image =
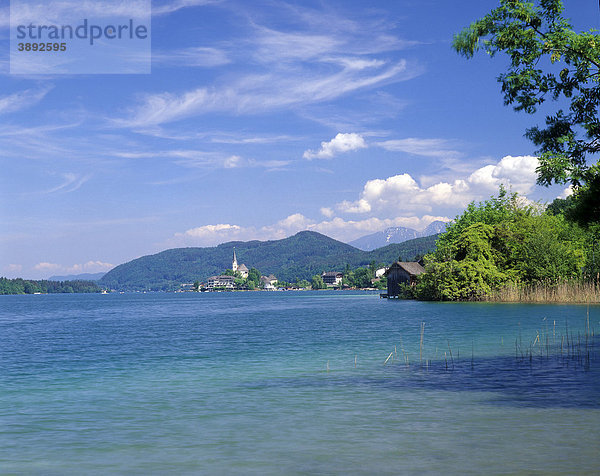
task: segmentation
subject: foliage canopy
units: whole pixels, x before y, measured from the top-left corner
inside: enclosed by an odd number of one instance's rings
[[[555,215],[542,211],[541,207],[528,203],[515,194],[510,194],[501,188],[499,195],[479,204],[471,203],[439,239],[436,251],[426,257],[426,273],[421,276],[417,288],[417,296],[422,299],[439,300],[467,300],[480,299],[490,295],[507,284],[525,285],[535,283],[555,283],[564,279],[578,278],[591,264],[589,240],[591,235],[577,225],[565,219],[563,215]]]
[[[499,53],[506,53],[510,59],[508,70],[499,76],[505,104],[513,106],[515,110],[533,114],[549,99],[557,101],[557,109],[545,118],[545,127],[536,126],[527,130],[526,135],[539,149],[538,183],[544,185],[569,183],[575,191],[578,212],[573,215],[582,224],[600,221],[600,163],[588,160],[600,151],[600,38],[596,31],[576,33],[567,19],[563,17],[564,7],[561,0],[538,0],[534,2],[522,0],[500,0],[499,6],[454,37],[453,47],[469,59],[481,48],[492,57]]]

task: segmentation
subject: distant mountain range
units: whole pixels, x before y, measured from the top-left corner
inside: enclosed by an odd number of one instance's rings
[[[74,275],[58,276],[52,276],[48,279],[51,281],[97,281],[101,279],[106,273],[102,272],[103,273],[86,273]]]
[[[316,232],[304,231],[282,240],[266,241],[231,242],[208,248],[182,248],[167,250],[157,254],[142,257],[118,266],[102,277],[98,284],[113,289],[127,291],[142,291],[177,290],[182,283],[202,282],[212,275],[217,275],[231,267],[233,249],[235,248],[238,263],[243,263],[249,268],[255,267],[264,275],[273,274],[282,281],[294,282],[300,279],[308,279],[325,271],[343,271],[348,264],[351,268],[368,265],[373,261],[377,264],[390,264],[398,259],[409,260],[435,249],[436,235],[407,241],[399,244],[394,243],[379,249],[366,252]]]
[[[371,251],[384,246],[394,243],[401,243],[410,240],[438,234],[445,231],[448,223],[440,221],[434,221],[421,232],[410,228],[402,227],[390,227],[381,232],[370,234],[359,238],[348,243],[352,246],[364,251]]]

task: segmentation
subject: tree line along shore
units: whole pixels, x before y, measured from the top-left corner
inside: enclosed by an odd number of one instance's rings
[[[96,283],[92,281],[85,281],[81,280],[67,281],[33,280],[27,280],[19,278],[11,279],[0,277],[0,295],[35,294],[81,293],[98,293],[102,292],[102,288]]]

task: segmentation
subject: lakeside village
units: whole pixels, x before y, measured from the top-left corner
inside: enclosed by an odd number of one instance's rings
[[[234,248],[231,268],[226,270],[223,274],[209,277],[205,282],[196,281],[195,283],[183,284],[180,292],[218,292],[241,291],[261,291],[314,290],[326,289],[337,290],[347,289],[388,290],[381,297],[395,297],[400,294],[403,286],[414,285],[417,276],[425,272],[421,264],[416,262],[396,262],[389,267],[377,266],[373,263],[368,267],[351,270],[347,267],[345,273],[334,271],[326,271],[316,275],[310,280],[300,280],[295,283],[288,283],[280,280],[272,274],[264,276],[255,268],[249,268],[244,264],[238,264],[237,257]]]

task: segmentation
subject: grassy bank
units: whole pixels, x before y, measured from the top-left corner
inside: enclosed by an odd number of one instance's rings
[[[486,296],[483,300],[493,302],[520,302],[543,303],[600,303],[600,286],[598,282],[591,281],[569,280],[556,283],[540,283],[531,285],[521,286],[514,284],[506,286]]]

